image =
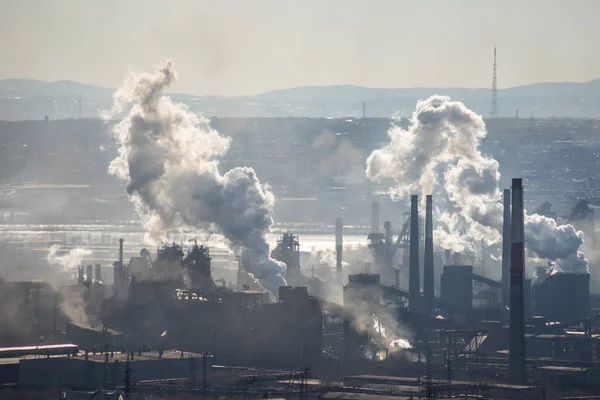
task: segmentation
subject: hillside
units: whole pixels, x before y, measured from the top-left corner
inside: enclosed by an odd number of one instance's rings
[[[173,94],[174,100],[185,103],[194,111],[205,116],[234,117],[358,117],[362,115],[362,103],[366,103],[367,116],[374,117],[407,116],[411,114],[417,101],[433,94],[443,94],[464,102],[468,107],[483,115],[489,115],[492,92],[488,89],[446,88],[401,88],[395,89],[373,88],[345,85],[331,86],[301,87],[272,91],[252,96],[232,97]],[[53,119],[77,118],[81,113],[81,117],[98,117],[100,111],[110,107],[113,89],[69,81],[47,82],[25,79],[0,80],[0,120],[44,119],[46,115]],[[587,118],[600,118],[600,79],[582,83],[569,82],[555,83],[541,83],[498,90],[499,115],[512,118],[518,109],[521,117],[547,118],[552,117]]]

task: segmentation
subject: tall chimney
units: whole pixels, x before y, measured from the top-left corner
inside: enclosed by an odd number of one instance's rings
[[[123,246],[124,240],[125,239],[121,238],[119,240],[119,262],[121,266],[122,269],[123,267]]]
[[[120,300],[120,296],[122,295],[121,285],[123,280],[122,273],[122,269],[119,262],[115,261],[113,264],[113,277],[114,297],[116,301]]]
[[[423,289],[426,308],[426,313],[431,313],[432,309],[434,297],[434,278],[433,229],[432,204],[432,195],[427,195],[426,200],[425,236],[424,265],[424,278]]]
[[[393,249],[392,251],[393,243],[393,235],[392,226],[390,221],[384,221],[385,241],[385,249],[384,253],[385,257],[385,263],[386,267],[391,268],[393,264]]]
[[[101,265],[99,264],[95,264],[95,278],[96,282],[98,282],[102,281],[102,276]]]
[[[87,265],[86,282],[91,283],[93,278],[93,265]]]
[[[511,214],[510,209],[511,193],[510,189],[504,189],[504,206],[503,229],[502,256],[502,300],[505,304],[509,304],[510,300],[509,295],[510,291],[509,287],[511,262],[510,258],[511,248]]]
[[[390,221],[386,221],[384,222],[385,240],[387,245],[391,245],[392,237],[393,233],[392,230],[392,226]]]
[[[336,221],[336,270],[339,276],[341,276],[342,270],[343,243],[343,222],[341,218],[337,218]]]
[[[84,267],[82,266],[78,266],[78,284],[82,285],[84,282]]]
[[[374,202],[372,203],[371,222],[371,233],[379,233],[379,204],[378,202]]]
[[[523,286],[525,258],[524,249],[524,215],[522,179],[512,179],[512,204],[511,227],[511,253],[510,284],[510,340],[509,367],[511,384],[524,384],[526,381],[526,368],[524,326],[524,295]]]
[[[420,286],[419,255],[419,226],[418,203],[418,195],[411,195],[411,214],[410,218],[411,222],[410,233],[409,273],[409,309],[413,312],[417,312],[419,308]]]

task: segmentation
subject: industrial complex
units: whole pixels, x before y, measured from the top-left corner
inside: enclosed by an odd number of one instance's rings
[[[411,119],[367,119],[363,103],[363,119],[270,121],[202,120],[162,95],[177,74],[166,59],[157,72],[140,77],[130,98],[138,98],[119,122],[107,122],[118,143],[106,144],[98,133],[90,159],[54,146],[51,133],[76,147],[89,139],[70,138],[61,122],[43,121],[44,140],[28,137],[29,125],[0,124],[9,138],[1,165],[14,166],[31,157],[33,167],[23,173],[21,185],[2,185],[0,236],[0,398],[121,399],[163,398],[384,400],[473,398],[484,399],[595,399],[600,397],[600,295],[592,289],[598,281],[594,206],[600,204],[600,187],[589,166],[598,159],[600,125],[594,121],[534,121],[494,118],[489,121],[446,96],[432,96],[420,102]],[[39,185],[33,182],[49,180],[51,163],[61,178],[86,184]],[[494,49],[491,117],[498,117],[496,53]],[[553,129],[562,132],[551,146],[542,134]],[[217,129],[237,131],[229,154],[230,139]],[[278,124],[296,127],[284,137]],[[86,125],[106,134],[92,120]],[[51,193],[39,207],[40,193]],[[121,186],[105,171],[126,182]],[[86,183],[101,175],[96,186]]]
[[[301,267],[299,237],[284,232],[270,256],[287,264],[286,278],[288,285],[271,294],[240,263],[236,282],[217,282],[212,278],[210,248],[192,241],[187,249],[176,243],[162,244],[153,255],[146,249],[125,261],[122,240],[114,245],[113,285],[103,283],[101,266],[79,266],[73,284],[57,288],[44,282],[1,282],[0,291],[3,307],[3,323],[0,329],[0,381],[13,392],[53,387],[67,392],[140,393],[150,390],[229,395],[269,392],[287,396],[307,395],[346,399],[349,392],[366,396],[434,397],[479,396],[494,398],[559,398],[564,392],[572,396],[596,392],[600,370],[595,350],[600,338],[589,274],[552,273],[544,266],[526,265],[524,246],[524,195],[522,179],[513,179],[511,188],[504,191],[504,217],[501,253],[502,281],[489,278],[481,255],[440,251],[433,236],[433,196],[426,195],[424,219],[419,212],[419,196],[412,196],[410,209],[396,239],[390,223],[386,221],[380,234],[380,204],[372,203],[368,248],[373,262],[352,264],[344,261],[343,220],[335,219],[336,264],[306,275]],[[526,269],[535,269],[535,280],[527,279]]]

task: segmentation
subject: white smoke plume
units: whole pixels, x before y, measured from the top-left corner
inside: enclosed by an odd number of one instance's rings
[[[87,257],[91,256],[92,252],[89,250],[81,248],[75,248],[71,250],[67,253],[62,255],[58,255],[59,250],[60,252],[61,246],[59,245],[54,245],[49,248],[46,258],[49,265],[56,266],[60,266],[63,272],[70,272],[79,266],[82,265],[82,261]]]
[[[363,354],[368,358],[384,359],[386,351],[394,352],[411,348],[410,341],[412,337],[412,333],[400,324],[397,317],[398,309],[396,305],[386,304],[381,298],[376,288],[369,286],[363,287],[350,287],[344,294],[344,315],[356,332],[368,336],[371,342],[364,349]]]
[[[434,233],[435,242],[443,248],[457,252],[474,249],[475,244],[483,240],[490,244],[498,243],[501,239],[503,210],[501,193],[499,189],[500,174],[497,161],[482,154],[479,148],[480,142],[487,134],[483,118],[458,101],[453,101],[448,97],[436,95],[418,102],[407,131],[394,125],[388,133],[391,142],[384,147],[373,151],[367,160],[366,173],[371,180],[389,185],[391,196],[404,196],[418,192],[423,202],[426,194],[433,194],[435,199],[437,228]],[[586,257],[579,250],[583,242],[583,234],[569,225],[558,226],[554,220],[534,214],[525,216],[525,239],[528,250],[533,256],[553,261],[564,271],[580,272],[588,269]]]
[[[64,315],[68,317],[70,321],[75,323],[81,326],[90,327],[100,322],[93,316],[88,314],[83,294],[83,287],[72,287],[61,292],[62,296],[59,306]],[[59,272],[72,273],[74,269],[83,264],[84,259],[92,255],[91,251],[86,249],[80,248],[71,249],[68,253],[59,256],[58,254],[62,247],[58,245],[53,245],[48,250],[46,258],[48,265],[61,268]]]
[[[319,249],[316,247],[311,248],[311,257],[321,264],[327,265],[329,267],[333,269],[337,267],[337,258],[335,252],[330,249]],[[342,267],[346,267],[349,265],[348,262],[342,261]]]
[[[575,273],[580,274],[585,273],[589,273],[588,261],[583,252],[579,251],[584,242],[583,232],[576,230],[571,224],[563,225],[558,225],[554,219],[536,214],[530,215],[526,214],[525,221],[525,237],[528,249],[531,252],[536,256],[552,261],[550,273],[553,274],[564,272]]]
[[[279,285],[286,285],[282,275],[286,270],[286,265],[270,258],[265,237],[273,222],[271,217],[274,201],[274,197],[269,187],[261,184],[252,168],[234,168],[221,175],[218,158],[228,151],[231,140],[210,127],[209,121],[192,114],[184,104],[175,104],[164,92],[178,77],[170,60],[164,60],[154,73],[142,73],[129,79],[114,95],[114,105],[107,117],[116,117],[125,112],[124,118],[112,128],[119,147],[119,155],[110,165],[109,172],[127,182],[127,192],[142,220],[150,241],[164,241],[168,229],[191,227],[203,230],[216,230],[225,236],[233,248],[242,248],[242,262],[246,268],[277,294]]]

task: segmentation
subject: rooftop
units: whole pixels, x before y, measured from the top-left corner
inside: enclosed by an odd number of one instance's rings
[[[129,362],[165,359],[190,358],[201,358],[205,356],[204,354],[178,351],[174,350],[167,351],[164,351],[161,356],[158,351],[153,351],[143,352],[140,356],[137,351]],[[86,360],[85,352],[79,351],[76,356],[69,357],[64,355],[29,355],[21,357],[4,358],[0,358],[0,365],[13,364],[17,364],[22,360],[45,359],[51,358],[56,359],[60,358]],[[108,361],[112,362],[116,361],[123,362],[127,361],[128,357],[128,353],[115,352],[111,353],[103,353],[97,352],[96,354],[88,353],[87,360],[95,362],[106,362],[106,355],[108,354]],[[208,357],[213,357],[209,353]]]

